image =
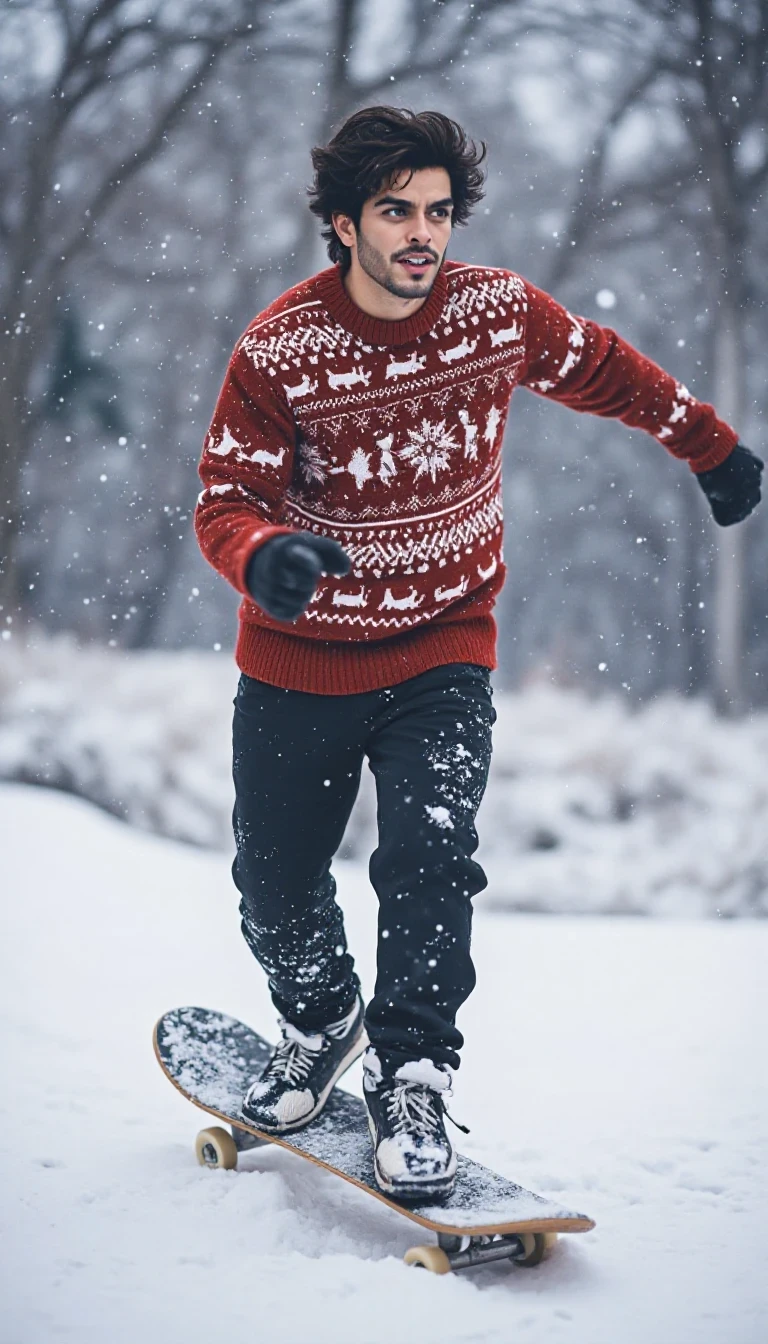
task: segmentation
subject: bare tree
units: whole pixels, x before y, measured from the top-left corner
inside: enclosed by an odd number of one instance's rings
[[[379,51],[374,67],[363,68],[361,52],[368,47],[366,29],[376,12],[370,0],[335,0],[325,38],[329,55],[318,86],[317,113],[314,128],[314,143],[324,143],[343,119],[359,107],[383,100],[390,104],[411,80],[450,74],[470,58],[489,21],[497,16],[517,22],[522,32],[535,11],[529,0],[414,0],[410,0],[403,14],[403,26],[391,51]],[[302,274],[312,270],[320,259],[321,247],[315,218],[306,212],[295,253],[297,268]]]
[[[66,294],[66,280],[75,261],[92,242],[120,193],[163,151],[172,129],[191,111],[225,51],[234,43],[252,39],[268,13],[266,0],[177,0],[171,3],[98,0],[79,5],[76,0],[10,0],[0,20],[0,39],[6,68],[0,110],[7,129],[6,152],[0,172],[0,234],[5,252],[0,278],[0,308],[4,316],[0,338],[0,510],[0,606],[7,612],[16,602],[15,543],[24,520],[19,488],[22,467],[45,409],[44,380],[54,315]]]
[[[630,68],[586,155],[549,282],[556,285],[570,273],[585,247],[625,246],[635,209],[638,228],[630,230],[633,243],[642,237],[658,240],[665,230],[671,208],[700,242],[712,288],[713,336],[713,399],[721,416],[739,428],[746,418],[746,326],[757,306],[759,282],[749,271],[749,243],[768,179],[765,127],[768,116],[768,0],[747,0],[738,7],[715,0],[685,0],[678,4],[652,0],[639,9],[627,33],[625,66]],[[735,529],[718,535],[712,684],[716,703],[723,712],[741,710],[744,701],[743,576],[744,528]],[[606,166],[614,139],[629,113],[655,106],[683,130],[678,151],[632,165],[630,171],[608,173]],[[615,201],[622,205],[623,223],[620,234],[616,229]]]

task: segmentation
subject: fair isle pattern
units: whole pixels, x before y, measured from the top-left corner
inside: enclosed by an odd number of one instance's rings
[[[475,273],[474,283],[455,287],[449,294],[443,316],[448,325],[454,321],[460,324],[469,316],[475,325],[480,325],[481,315],[486,314],[490,320],[508,317],[510,312],[518,312],[515,304],[525,306],[526,300],[525,285],[520,276],[511,272],[491,270],[485,267],[462,266],[461,269],[466,279],[471,272]],[[511,329],[520,326],[511,320],[505,329],[502,323],[492,338],[492,343],[503,344],[512,338]],[[519,340],[523,333],[519,329],[513,339]]]
[[[274,376],[280,373],[289,373],[292,367],[299,369],[309,364],[310,369],[297,384],[284,384],[284,392],[289,402],[311,395],[317,390],[317,379],[313,380],[311,370],[320,364],[321,356],[332,361],[345,354],[358,345],[353,335],[337,324],[329,323],[322,307],[316,302],[292,308],[279,323],[268,322],[261,328],[257,327],[243,337],[242,345],[256,367],[267,371]],[[302,325],[297,327],[292,320],[297,312],[302,314]],[[326,374],[333,372],[325,369]]]
[[[257,547],[280,531],[304,530],[336,539],[350,555],[353,570],[344,578],[324,577],[306,613],[290,629],[290,638],[346,642],[393,636],[439,621],[489,617],[503,577],[502,548],[501,448],[511,395],[518,384],[580,410],[616,417],[645,431],[699,471],[718,464],[734,446],[737,436],[686,388],[607,328],[575,315],[511,271],[447,261],[423,307],[411,319],[389,323],[366,316],[350,302],[337,268],[330,268],[284,294],[251,324],[237,345],[210,426],[200,468],[203,488],[195,515],[202,551],[244,596],[241,620],[277,633],[286,630],[249,600],[243,581],[247,560]]]
[[[501,494],[499,487],[500,468],[496,471],[494,479],[478,498],[452,509],[446,509],[431,517],[418,520],[421,526],[414,528],[412,519],[399,519],[369,527],[355,525],[339,528],[339,539],[352,560],[354,577],[364,577],[365,570],[370,570],[376,578],[384,574],[427,572],[431,561],[443,562],[448,555],[465,549],[471,554],[471,547],[491,538],[498,533],[503,517]],[[327,520],[298,507],[287,509],[287,514],[296,529],[326,533]],[[426,530],[423,523],[436,522],[433,528]]]
[[[376,347],[334,321],[319,302],[300,302],[254,323],[239,345],[254,369],[271,381],[290,407],[297,430],[290,477],[286,482],[279,523],[336,538],[352,558],[353,571],[346,579],[322,579],[312,604],[295,629],[325,627],[325,638],[374,629],[393,632],[413,627],[490,583],[499,568],[502,513],[500,466],[501,439],[508,401],[523,354],[524,283],[515,275],[481,268],[457,268],[449,273],[446,309],[438,325],[403,348]],[[240,443],[227,421],[218,442],[212,430],[210,452],[279,475],[285,467],[281,449]],[[354,531],[363,521],[370,526],[361,533]]]

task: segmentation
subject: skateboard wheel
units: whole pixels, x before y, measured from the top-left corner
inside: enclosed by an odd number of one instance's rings
[[[238,1157],[237,1148],[231,1134],[220,1126],[213,1126],[200,1131],[197,1136],[195,1144],[195,1150],[198,1162],[204,1166],[218,1169],[231,1170],[236,1168]]]
[[[447,1253],[437,1246],[425,1245],[409,1248],[404,1257],[405,1264],[424,1268],[433,1273],[444,1274],[451,1272],[451,1266]]]
[[[522,1267],[532,1267],[538,1265],[551,1249],[557,1240],[557,1233],[524,1233],[519,1235],[523,1250],[523,1255],[512,1257],[515,1264]]]

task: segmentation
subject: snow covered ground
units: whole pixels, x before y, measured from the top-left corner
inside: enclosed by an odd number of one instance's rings
[[[479,818],[480,860],[490,877],[489,893],[479,901],[503,910],[722,917],[768,915],[768,712],[759,710],[737,721],[718,720],[706,702],[669,694],[639,706],[611,695],[594,697],[545,682],[495,694],[498,717],[489,785]],[[0,665],[0,779],[47,783],[89,798],[145,830],[224,850],[231,844],[231,718],[238,673],[230,654],[152,651],[128,653],[39,633],[4,642]],[[361,797],[348,826],[344,854],[361,859],[373,848],[375,812],[371,776],[364,770]]]
[[[276,1148],[250,1153],[237,1173],[214,1173],[196,1166],[191,1143],[204,1117],[175,1092],[155,1064],[150,1039],[154,1018],[173,1005],[196,1002],[234,1013],[269,1033],[274,1020],[261,977],[240,939],[228,854],[197,849],[129,828],[77,798],[8,784],[0,789],[4,915],[0,972],[3,1108],[0,1179],[3,1191],[2,1344],[211,1344],[278,1340],[286,1344],[668,1344],[762,1344],[768,1335],[765,1235],[768,1091],[766,1060],[768,923],[513,915],[479,906],[473,945],[480,983],[460,1019],[467,1041],[451,1111],[471,1128],[464,1150],[527,1185],[594,1216],[594,1233],[562,1239],[550,1261],[530,1272],[497,1265],[442,1279],[404,1266],[401,1256],[414,1239],[412,1225],[362,1193]],[[341,899],[366,990],[372,987],[375,902],[361,864],[338,865]]]

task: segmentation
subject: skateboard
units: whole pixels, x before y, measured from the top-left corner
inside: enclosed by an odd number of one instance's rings
[[[229,1128],[211,1126],[198,1133],[195,1150],[199,1163],[212,1168],[235,1169],[239,1153],[266,1143],[275,1143],[349,1181],[416,1224],[437,1234],[437,1244],[417,1245],[406,1251],[405,1262],[441,1274],[504,1258],[523,1268],[539,1264],[561,1233],[586,1232],[595,1226],[592,1220],[528,1190],[467,1157],[458,1154],[457,1182],[451,1195],[440,1202],[401,1202],[380,1191],[375,1183],[372,1147],[364,1102],[336,1086],[321,1114],[305,1128],[276,1135],[260,1131],[240,1116],[240,1103],[249,1083],[263,1069],[273,1047],[238,1019],[198,1007],[182,1007],[165,1014],[156,1024],[153,1037],[156,1056],[165,1074],[183,1095],[201,1109],[225,1122]]]

